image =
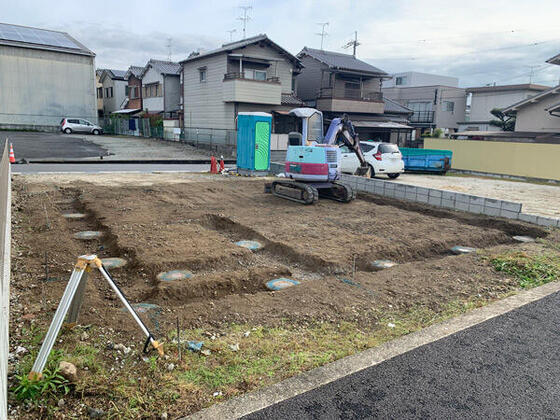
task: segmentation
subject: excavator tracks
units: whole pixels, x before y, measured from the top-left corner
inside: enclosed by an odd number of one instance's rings
[[[355,199],[355,191],[349,186],[345,184],[337,182],[333,182],[331,188],[323,188],[319,190],[319,197],[324,198],[347,203]]]
[[[271,185],[271,193],[275,196],[307,205],[313,204],[319,200],[319,193],[316,188],[308,184],[292,181],[274,181]]]

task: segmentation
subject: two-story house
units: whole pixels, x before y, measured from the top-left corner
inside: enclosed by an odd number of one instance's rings
[[[440,128],[449,133],[455,132],[459,127],[458,123],[464,121],[466,108],[466,90],[458,87],[458,79],[445,76],[433,75],[413,72],[405,72],[400,76],[396,75],[394,84],[382,88],[384,96],[397,102],[410,109],[414,112],[410,119],[410,125],[416,128],[416,137],[426,131],[430,131],[435,128]],[[415,74],[423,77],[411,78]],[[397,77],[404,78],[397,83]],[[426,85],[421,83],[431,83]]]
[[[514,85],[488,86],[466,88],[467,96],[470,96],[470,111],[465,116],[465,121],[458,122],[459,128],[459,132],[466,131],[501,131],[500,127],[490,124],[490,120],[496,120],[496,117],[491,114],[492,109],[503,109],[512,104],[534,96],[548,89],[548,86],[532,84],[518,84]]]
[[[126,92],[126,98],[125,100],[126,104],[124,108],[129,109],[136,109],[140,110],[143,108],[142,103],[142,82],[141,75],[144,69],[143,67],[139,66],[130,66],[126,73],[124,78],[127,82]]]
[[[97,108],[97,113],[98,117],[102,117],[103,115],[103,89],[102,84],[100,81],[101,76],[104,70],[105,69],[96,69],[95,74],[96,86]]]
[[[351,55],[305,47],[297,56],[301,60],[304,67],[297,79],[297,94],[308,106],[316,108],[323,112],[325,121],[347,114],[352,121],[362,139],[369,139],[404,144],[405,138],[410,135],[412,129],[407,123],[407,117],[411,114],[410,110],[394,102],[386,103],[381,90],[382,81],[390,77],[386,72]]]
[[[268,38],[265,34],[226,44],[220,48],[206,52],[194,53],[181,62],[182,66],[184,127],[235,129],[238,112],[260,111],[270,113],[276,111],[284,112],[303,104],[294,96],[295,76],[302,70],[302,64],[297,58]]]
[[[107,116],[113,112],[119,110],[123,104],[126,97],[126,87],[128,83],[124,78],[126,71],[122,70],[118,70],[104,69],[99,80],[102,88],[103,102],[103,115]]]
[[[151,114],[158,113],[164,113],[165,116],[170,116],[176,114],[180,109],[180,100],[181,96],[180,83],[180,79],[181,65],[178,63],[151,59],[146,64],[140,76],[142,83],[142,101],[144,111]]]

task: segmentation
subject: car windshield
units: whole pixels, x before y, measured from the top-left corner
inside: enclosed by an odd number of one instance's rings
[[[399,149],[397,145],[388,143],[384,143],[379,145],[379,152],[383,154],[384,153],[398,153],[399,151]]]

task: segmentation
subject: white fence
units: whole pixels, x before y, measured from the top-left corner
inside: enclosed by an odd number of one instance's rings
[[[8,141],[6,140],[2,158],[0,162],[0,277],[0,303],[1,307],[0,318],[0,419],[7,419],[7,377],[8,367],[9,339],[10,269],[11,226],[11,170],[9,160],[9,148]]]

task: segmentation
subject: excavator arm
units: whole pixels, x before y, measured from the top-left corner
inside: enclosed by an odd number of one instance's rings
[[[345,113],[342,118],[334,118],[331,123],[324,139],[324,144],[334,145],[335,144],[344,144],[355,153],[359,161],[360,165],[356,170],[355,175],[369,177],[371,176],[371,168],[365,159],[360,146],[359,136],[355,131],[353,124],[348,118]]]

